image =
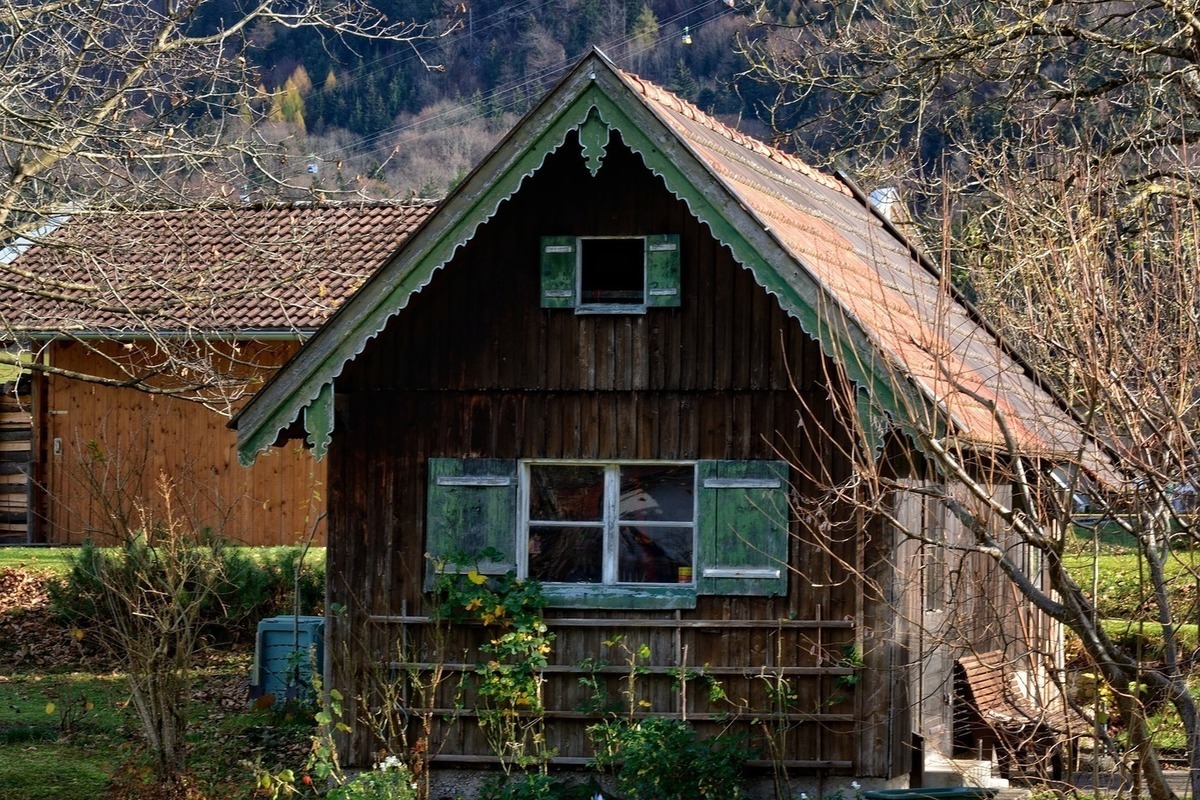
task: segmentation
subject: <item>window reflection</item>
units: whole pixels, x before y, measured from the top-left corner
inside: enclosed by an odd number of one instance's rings
[[[621,489],[619,513],[621,520],[692,521],[694,509],[694,468],[674,465],[633,465],[620,467]]]
[[[527,577],[549,583],[617,583],[662,584],[693,583],[695,494],[695,468],[691,465],[667,464],[615,464],[589,465],[540,463],[529,466],[527,549]]]
[[[530,521],[599,521],[602,517],[603,493],[603,468],[571,465],[535,465],[531,467]]]
[[[599,583],[603,578],[603,527],[531,527],[529,533],[528,550],[529,578],[545,582],[566,582]]]
[[[666,528],[621,526],[620,531],[619,558],[619,581],[624,582],[653,583],[691,583],[690,569],[692,565],[692,528]],[[681,573],[681,567],[689,572]]]

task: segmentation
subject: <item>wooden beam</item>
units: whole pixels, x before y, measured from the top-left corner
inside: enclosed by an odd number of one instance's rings
[[[670,618],[652,619],[542,618],[547,627],[606,628],[678,628],[697,629],[710,628],[719,630],[735,628],[762,629],[784,628],[791,629],[852,629],[856,626],[853,620],[798,620],[788,619],[766,620],[682,620]],[[369,620],[374,623],[424,625],[435,623],[431,617],[420,615],[370,615]],[[457,626],[465,623],[456,621]]]
[[[828,724],[833,723],[853,723],[857,720],[852,713],[747,713],[746,717],[761,721],[812,723]],[[405,707],[404,711],[411,716],[431,715],[440,718],[479,718],[481,714],[479,710],[462,708],[421,708]],[[530,712],[517,712],[517,716],[529,719],[538,716],[546,720],[602,720],[605,715],[601,713],[551,710],[547,709],[536,715]],[[727,712],[705,713],[687,712],[687,722],[729,722],[734,715]],[[678,719],[682,714],[675,712],[622,712],[617,716],[621,718],[648,719],[653,718]]]
[[[785,759],[778,761],[754,760],[746,762],[746,766],[755,769],[764,769],[779,766],[808,770],[848,770],[853,768],[853,762],[834,760],[797,760]],[[489,764],[498,764],[502,761],[497,756],[454,754],[436,754],[431,757],[432,763]],[[591,758],[554,756],[547,761],[552,766],[575,767],[591,767],[596,762]]]
[[[756,667],[702,666],[647,666],[639,665],[632,669],[638,674],[665,675],[678,676],[682,669],[690,678],[693,676],[732,675],[746,677],[791,675],[816,677],[850,675],[856,672],[856,668],[835,666],[823,667],[774,667],[768,666]],[[550,665],[534,669],[535,673],[552,674],[598,674],[627,675],[632,671],[628,665],[610,665],[588,668],[577,665]],[[399,661],[388,663],[389,668],[395,670],[429,670],[435,668],[449,672],[474,672],[480,665],[471,663],[452,663]]]

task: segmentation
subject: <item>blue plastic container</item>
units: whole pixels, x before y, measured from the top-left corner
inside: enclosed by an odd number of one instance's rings
[[[296,616],[286,615],[261,620],[257,628],[255,658],[251,680],[250,697],[253,702],[271,695],[273,704],[294,700],[306,701],[311,697],[313,669],[323,670],[325,619],[319,616]]]

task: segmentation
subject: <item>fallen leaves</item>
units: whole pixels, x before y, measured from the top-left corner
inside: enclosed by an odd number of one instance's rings
[[[48,586],[53,577],[45,572],[20,568],[6,568],[0,571],[0,672],[21,670],[30,668],[73,667],[85,666],[90,670],[104,671],[112,668],[104,654],[87,645],[85,632],[59,619],[51,607]]]

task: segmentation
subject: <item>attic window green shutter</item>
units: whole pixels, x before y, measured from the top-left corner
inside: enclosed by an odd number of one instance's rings
[[[777,596],[786,595],[788,541],[787,466],[785,462],[759,461],[744,462],[724,461],[703,461],[698,463],[698,564],[697,589],[700,594]]]
[[[516,568],[516,539],[517,466],[514,460],[490,459],[431,458],[428,462],[427,525],[427,552],[431,555],[426,574],[426,589],[432,589],[436,566],[441,564],[444,572],[477,567],[482,574],[503,574]],[[489,548],[498,552],[500,557],[477,564],[447,564],[447,559],[459,554],[474,558]]]
[[[673,234],[651,235],[646,237],[646,293],[645,306],[650,307],[680,307],[680,236]]]
[[[572,236],[547,236],[541,238],[541,308],[574,308],[576,304],[576,265],[577,239]]]

